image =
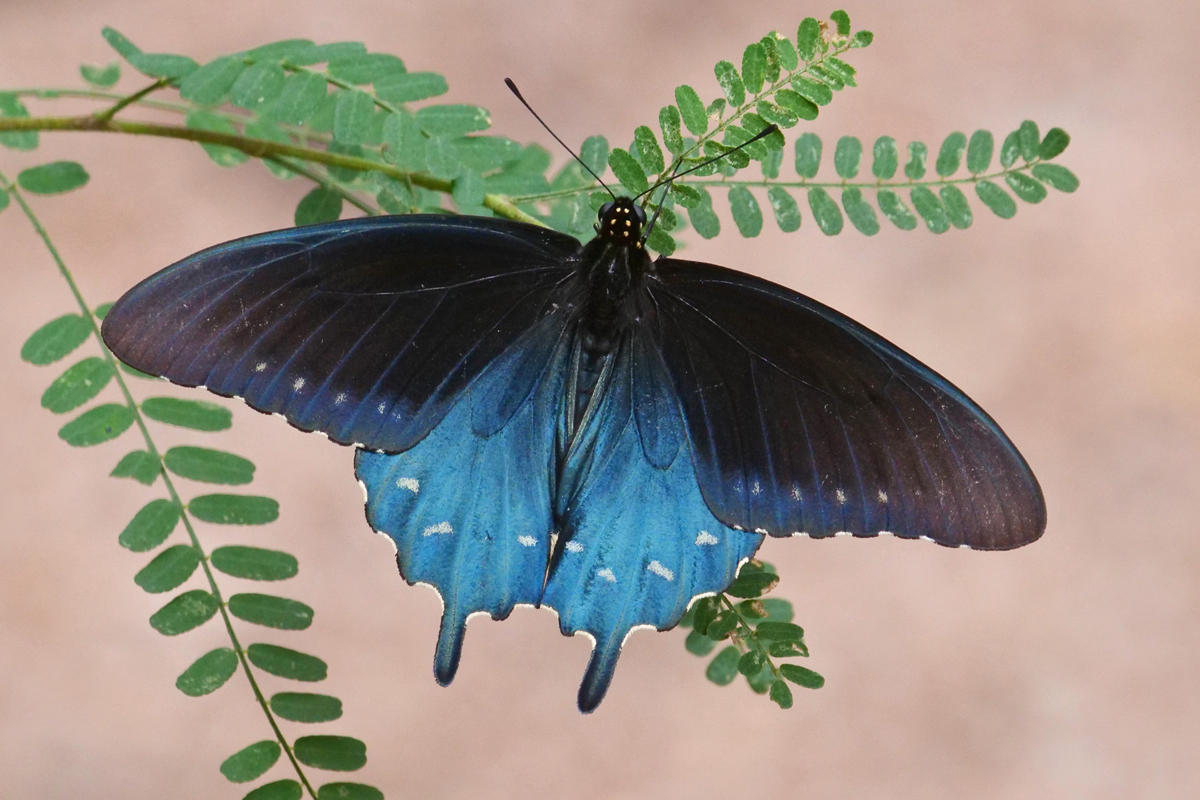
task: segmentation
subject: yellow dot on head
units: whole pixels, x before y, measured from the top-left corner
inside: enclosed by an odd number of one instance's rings
[[[627,227],[631,226],[631,221],[629,220],[625,220],[625,224]]]

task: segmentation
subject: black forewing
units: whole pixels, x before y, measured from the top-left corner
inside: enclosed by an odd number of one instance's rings
[[[555,291],[571,275],[580,246],[575,239],[543,228],[499,219],[422,215],[357,219],[256,235],[205,250],[157,273],[133,288],[114,305],[103,323],[104,340],[119,358],[136,368],[186,386],[203,386],[220,395],[241,397],[260,412],[279,413],[300,429],[324,431],[335,441],[391,451],[405,450],[417,442],[442,418],[460,391],[486,366],[544,316],[553,312]]]
[[[715,265],[660,258],[648,286],[654,311],[650,322],[684,410],[698,479],[709,507],[724,523],[779,536],[798,534],[823,537],[844,533],[871,537],[885,531],[904,538],[927,537],[943,545],[1005,550],[1037,540],[1046,525],[1042,492],[1023,458],[991,418],[953,385],[890,343],[836,311],[778,285]]]

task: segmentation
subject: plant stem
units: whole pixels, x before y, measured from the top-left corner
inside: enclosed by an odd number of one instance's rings
[[[225,146],[259,159],[282,156],[365,172],[375,170],[401,181],[406,181],[420,187],[448,194],[452,191],[453,183],[424,173],[401,170],[387,163],[283,143],[173,125],[108,119],[102,120],[93,115],[69,117],[0,117],[0,131],[77,131],[119,133],[162,137]],[[542,222],[522,211],[505,196],[486,193],[482,205],[503,217],[544,227]]]
[[[77,284],[47,232],[16,186],[0,172],[0,190],[6,191],[17,203],[46,247],[75,299],[82,314],[88,322],[127,405],[131,410],[148,451],[158,463],[160,473],[171,500],[178,509],[192,546],[200,556],[200,564],[212,594],[219,604],[219,610],[232,645],[255,696],[281,746],[291,762],[301,782],[315,800],[316,794],[296,758],[259,686],[233,627],[231,618],[216,581],[207,556],[200,542],[186,508],[168,472],[163,466],[162,458],[151,436],[142,413],[121,373],[115,358],[103,341],[95,315],[83,296]]]

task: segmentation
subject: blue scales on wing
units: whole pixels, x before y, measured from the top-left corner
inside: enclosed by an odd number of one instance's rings
[[[579,695],[580,709],[593,711],[608,690],[625,637],[636,627],[672,628],[697,595],[720,591],[734,579],[739,563],[753,554],[763,537],[723,526],[708,509],[697,486],[681,414],[658,354],[634,337],[609,358],[591,405],[578,426],[572,425],[569,380],[572,353],[549,325],[528,335],[481,375],[424,441],[400,455],[359,451],[355,467],[368,492],[368,521],[395,540],[400,571],[410,583],[425,582],[437,589],[443,600],[443,616],[435,663],[437,680],[447,684],[457,669],[467,618],[480,611],[502,620],[518,604],[540,605],[556,610],[563,634],[587,633],[595,645]]]

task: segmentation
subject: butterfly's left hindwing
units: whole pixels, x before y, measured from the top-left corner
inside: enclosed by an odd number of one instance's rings
[[[259,411],[281,414],[300,429],[322,431],[339,443],[359,443],[375,449],[402,450],[414,445],[441,419],[456,397],[489,363],[553,309],[552,297],[571,274],[579,246],[575,239],[548,230],[504,220],[425,215],[350,220],[259,235],[211,248],[151,276],[120,299],[104,320],[103,336],[114,353],[129,365],[186,386],[203,386],[220,395],[241,397]]]

